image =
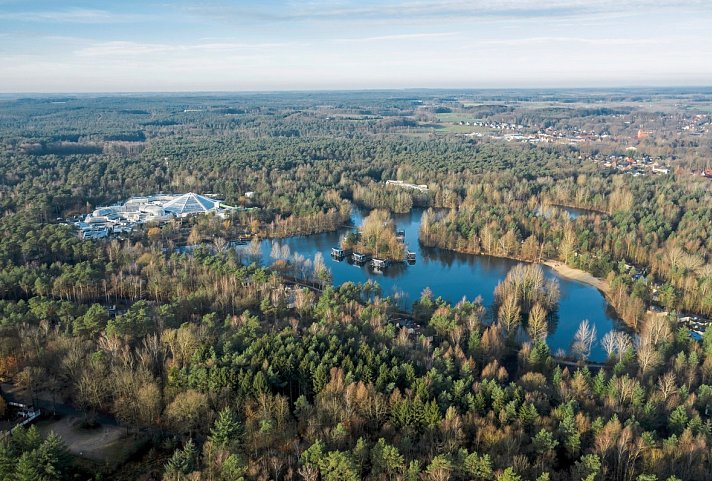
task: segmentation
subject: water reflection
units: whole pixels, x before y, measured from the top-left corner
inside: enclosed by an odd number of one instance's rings
[[[566,216],[570,219],[574,220],[582,216],[594,214],[598,214],[596,211],[587,209],[566,206],[553,204],[537,207],[537,214],[546,218],[547,220],[555,217]]]
[[[425,289],[430,287],[435,297],[441,297],[451,303],[458,303],[463,297],[472,300],[481,295],[485,307],[492,305],[494,288],[518,262],[513,260],[456,253],[442,249],[422,247],[417,240],[422,210],[416,209],[407,214],[394,216],[397,228],[405,231],[405,243],[417,256],[416,264],[396,263],[380,272],[367,265],[358,265],[346,259],[338,260],[330,256],[331,248],[338,244],[342,235],[350,230],[284,239],[279,241],[280,247],[286,245],[291,253],[313,260],[317,253],[322,255],[327,267],[331,270],[334,284],[339,285],[349,281],[360,283],[370,281],[378,283],[384,296],[400,295],[399,305],[409,308]],[[581,321],[587,319],[596,327],[599,339],[614,326],[615,322],[601,293],[593,287],[560,277],[550,269],[544,266],[546,278],[557,278],[560,284],[561,298],[558,311],[550,320],[550,333],[547,341],[554,352],[559,349],[569,350],[574,335]],[[265,240],[261,246],[262,263],[267,266],[272,263],[272,240]],[[598,343],[592,351],[591,359],[600,360],[606,358],[603,350]],[[354,224],[359,225],[363,218],[363,212],[355,211],[353,217]]]

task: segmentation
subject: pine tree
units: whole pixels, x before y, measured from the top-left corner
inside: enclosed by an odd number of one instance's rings
[[[20,457],[17,464],[13,481],[42,481],[42,474],[38,468],[40,464],[35,451],[29,451],[23,453]]]
[[[433,458],[427,468],[426,472],[429,478],[434,481],[449,481],[453,468],[452,461],[447,457],[443,455],[438,455]]]
[[[381,437],[371,450],[371,458],[372,472],[375,474],[386,474],[390,480],[398,472],[402,471],[404,464],[404,458],[399,452],[397,448],[386,443]]]
[[[240,481],[244,479],[243,475],[245,471],[245,466],[240,457],[232,453],[223,463],[220,469],[220,481]]]
[[[59,436],[52,431],[37,450],[38,459],[41,464],[40,468],[43,473],[43,479],[61,479],[65,474],[70,462],[69,453],[64,443]]]
[[[242,433],[242,427],[240,423],[229,408],[224,408],[219,414],[210,432],[210,439],[217,447],[224,448],[230,448],[232,445],[237,443]]]
[[[420,478],[420,463],[416,460],[412,460],[409,464],[406,471],[405,476],[405,481],[418,481]]]
[[[325,365],[319,364],[312,376],[312,381],[314,392],[316,395],[324,388],[328,381],[327,369]]]
[[[669,417],[668,422],[671,431],[677,434],[681,434],[688,421],[688,416],[685,410],[684,406],[679,406],[674,410],[673,410]]]
[[[522,480],[521,476],[516,473],[512,467],[508,467],[497,477],[497,481],[520,481]]]
[[[166,478],[172,481],[183,481],[187,479],[187,475],[195,470],[197,458],[197,452],[193,442],[190,438],[186,443],[183,449],[177,449],[166,464],[165,471]]]
[[[12,442],[17,448],[19,452],[28,452],[36,449],[42,444],[42,439],[37,427],[34,425],[27,429],[20,428],[14,431],[12,435]]]
[[[356,464],[359,469],[359,471],[363,471],[364,467],[368,461],[369,455],[369,450],[366,442],[363,437],[359,437],[356,444],[352,450],[352,456]]]
[[[481,456],[474,452],[466,456],[463,462],[463,470],[472,478],[476,480],[487,480],[491,479],[493,475],[492,462],[490,457],[487,453]]]
[[[572,469],[572,479],[584,481],[594,481],[598,479],[598,475],[601,470],[601,460],[596,454],[588,454],[583,456],[582,456],[580,460],[575,462],[574,466]]]
[[[440,422],[442,420],[439,408],[435,400],[431,400],[430,402],[426,404],[423,414],[423,423],[425,428],[430,429],[434,429]]]
[[[319,467],[323,481],[359,481],[360,478],[356,467],[349,454],[339,451],[330,451],[319,463]]]
[[[15,471],[17,460],[13,454],[12,451],[6,442],[0,442],[0,481],[12,481]]]

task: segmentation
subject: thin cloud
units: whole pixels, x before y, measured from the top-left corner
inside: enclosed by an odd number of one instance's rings
[[[168,52],[176,49],[176,47],[166,44],[161,44],[141,43],[125,41],[113,41],[99,43],[77,50],[75,54],[81,57],[100,57],[104,58],[118,56],[135,56],[165,52]]]
[[[132,22],[144,20],[149,20],[151,17],[145,15],[118,13],[104,10],[73,8],[72,9],[49,11],[29,11],[0,13],[0,20],[10,20],[20,22],[65,23],[92,24],[100,24]]]
[[[455,0],[443,1],[423,0],[421,1],[389,1],[381,3],[366,3],[351,1],[335,3],[330,1],[288,3],[279,8],[254,6],[244,7],[223,3],[192,5],[187,8],[190,12],[239,21],[323,21],[346,20],[351,21],[396,19],[401,21],[411,19],[457,18],[512,17],[518,18],[564,16],[582,16],[595,13],[674,8],[678,11],[682,9],[705,7],[705,0],[598,0],[552,0],[545,2],[538,0]]]
[[[543,45],[556,43],[571,44],[582,44],[594,46],[621,46],[644,45],[652,45],[671,42],[669,38],[592,38],[567,37],[532,37],[512,39],[484,40],[477,43],[486,46],[512,46],[516,47],[536,45]]]
[[[44,2],[45,7],[30,6],[37,3],[18,0],[13,8],[0,8],[0,58],[4,57],[0,91],[32,88],[51,90],[139,89],[166,90],[179,87],[186,90],[224,89],[430,87],[501,85],[517,83],[522,86],[638,82],[642,75],[648,82],[685,83],[694,78],[699,84],[712,82],[712,64],[699,60],[712,57],[711,11],[701,8],[711,0],[549,0],[415,0],[268,0],[260,3],[243,0],[178,0],[172,4],[132,1],[95,3],[96,9],[63,8],[56,2]]]
[[[454,37],[460,35],[460,32],[440,32],[438,33],[418,33],[398,34],[366,37],[344,38],[340,38],[334,39],[335,42],[346,43],[377,42],[382,41],[396,41],[409,40],[430,39]]]
[[[79,49],[74,52],[77,57],[95,57],[100,58],[123,57],[136,57],[166,53],[191,52],[215,53],[220,52],[260,50],[281,49],[289,47],[307,47],[308,43],[252,43],[230,42],[218,42],[190,44],[143,43],[128,41],[111,41],[97,43]]]

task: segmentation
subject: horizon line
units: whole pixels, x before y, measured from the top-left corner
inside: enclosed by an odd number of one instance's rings
[[[712,83],[706,85],[664,84],[617,85],[581,86],[562,86],[496,87],[492,86],[484,87],[376,87],[354,88],[308,88],[298,89],[234,90],[99,90],[74,91],[68,90],[44,91],[6,91],[0,90],[0,96],[40,96],[63,95],[125,95],[188,94],[269,94],[300,93],[328,93],[373,92],[424,91],[524,91],[547,90],[551,91],[562,90],[651,90],[658,89],[703,90],[712,89]]]

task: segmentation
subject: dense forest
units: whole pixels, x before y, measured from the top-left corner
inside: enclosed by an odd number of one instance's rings
[[[697,342],[678,321],[678,312],[712,317],[712,183],[698,172],[712,149],[710,135],[679,137],[677,128],[696,119],[704,102],[686,92],[418,92],[266,95],[0,98],[0,375],[4,390],[25,393],[47,412],[37,424],[16,429],[0,440],[0,481],[127,480],[199,481],[515,480],[711,480],[712,470],[712,328]],[[428,289],[409,308],[416,329],[397,324],[399,306],[374,283],[333,285],[322,259],[301,261],[275,247],[272,266],[260,264],[258,239],[329,231],[349,221],[351,205],[376,210],[353,245],[403,257],[388,213],[426,207],[419,240],[426,246],[523,260],[497,287],[493,307],[471,299],[450,305]],[[601,363],[586,362],[594,338],[584,322],[575,336],[572,358],[555,357],[545,342],[547,317],[558,308],[558,285],[546,281],[538,262],[552,259],[591,273],[611,285],[607,297],[626,324],[600,340],[609,358]],[[187,191],[215,193],[241,209],[225,220],[208,214],[144,227],[128,235],[99,241],[81,240],[69,219],[135,195]],[[516,123],[536,129],[604,129],[616,139],[577,145],[523,143],[461,134],[450,129],[454,115],[496,123]],[[85,435],[116,427],[119,449],[99,459],[83,452],[74,438],[51,431],[70,410]],[[666,175],[633,175],[598,159],[657,156],[672,169]],[[654,138],[636,139],[639,121],[652,118],[663,127]],[[429,186],[426,192],[384,185],[390,178]],[[255,240],[243,250],[230,249],[228,241],[247,234]],[[10,424],[14,412],[8,398],[0,401],[0,416]]]
[[[548,177],[531,180],[505,175],[489,174],[468,186],[465,197],[446,213],[430,211],[422,223],[421,240],[427,245],[440,246],[459,251],[517,258],[529,261],[554,258],[609,280],[622,297],[615,302],[625,320],[634,327],[643,320],[646,308],[654,298],[667,309],[712,315],[712,266],[709,261],[712,226],[712,196],[706,179],[686,179],[684,184],[657,177],[632,178],[628,176],[602,177],[581,174],[575,178],[554,180]],[[573,206],[585,211],[574,219],[558,206]],[[647,275],[635,279],[628,274],[632,266]]]

